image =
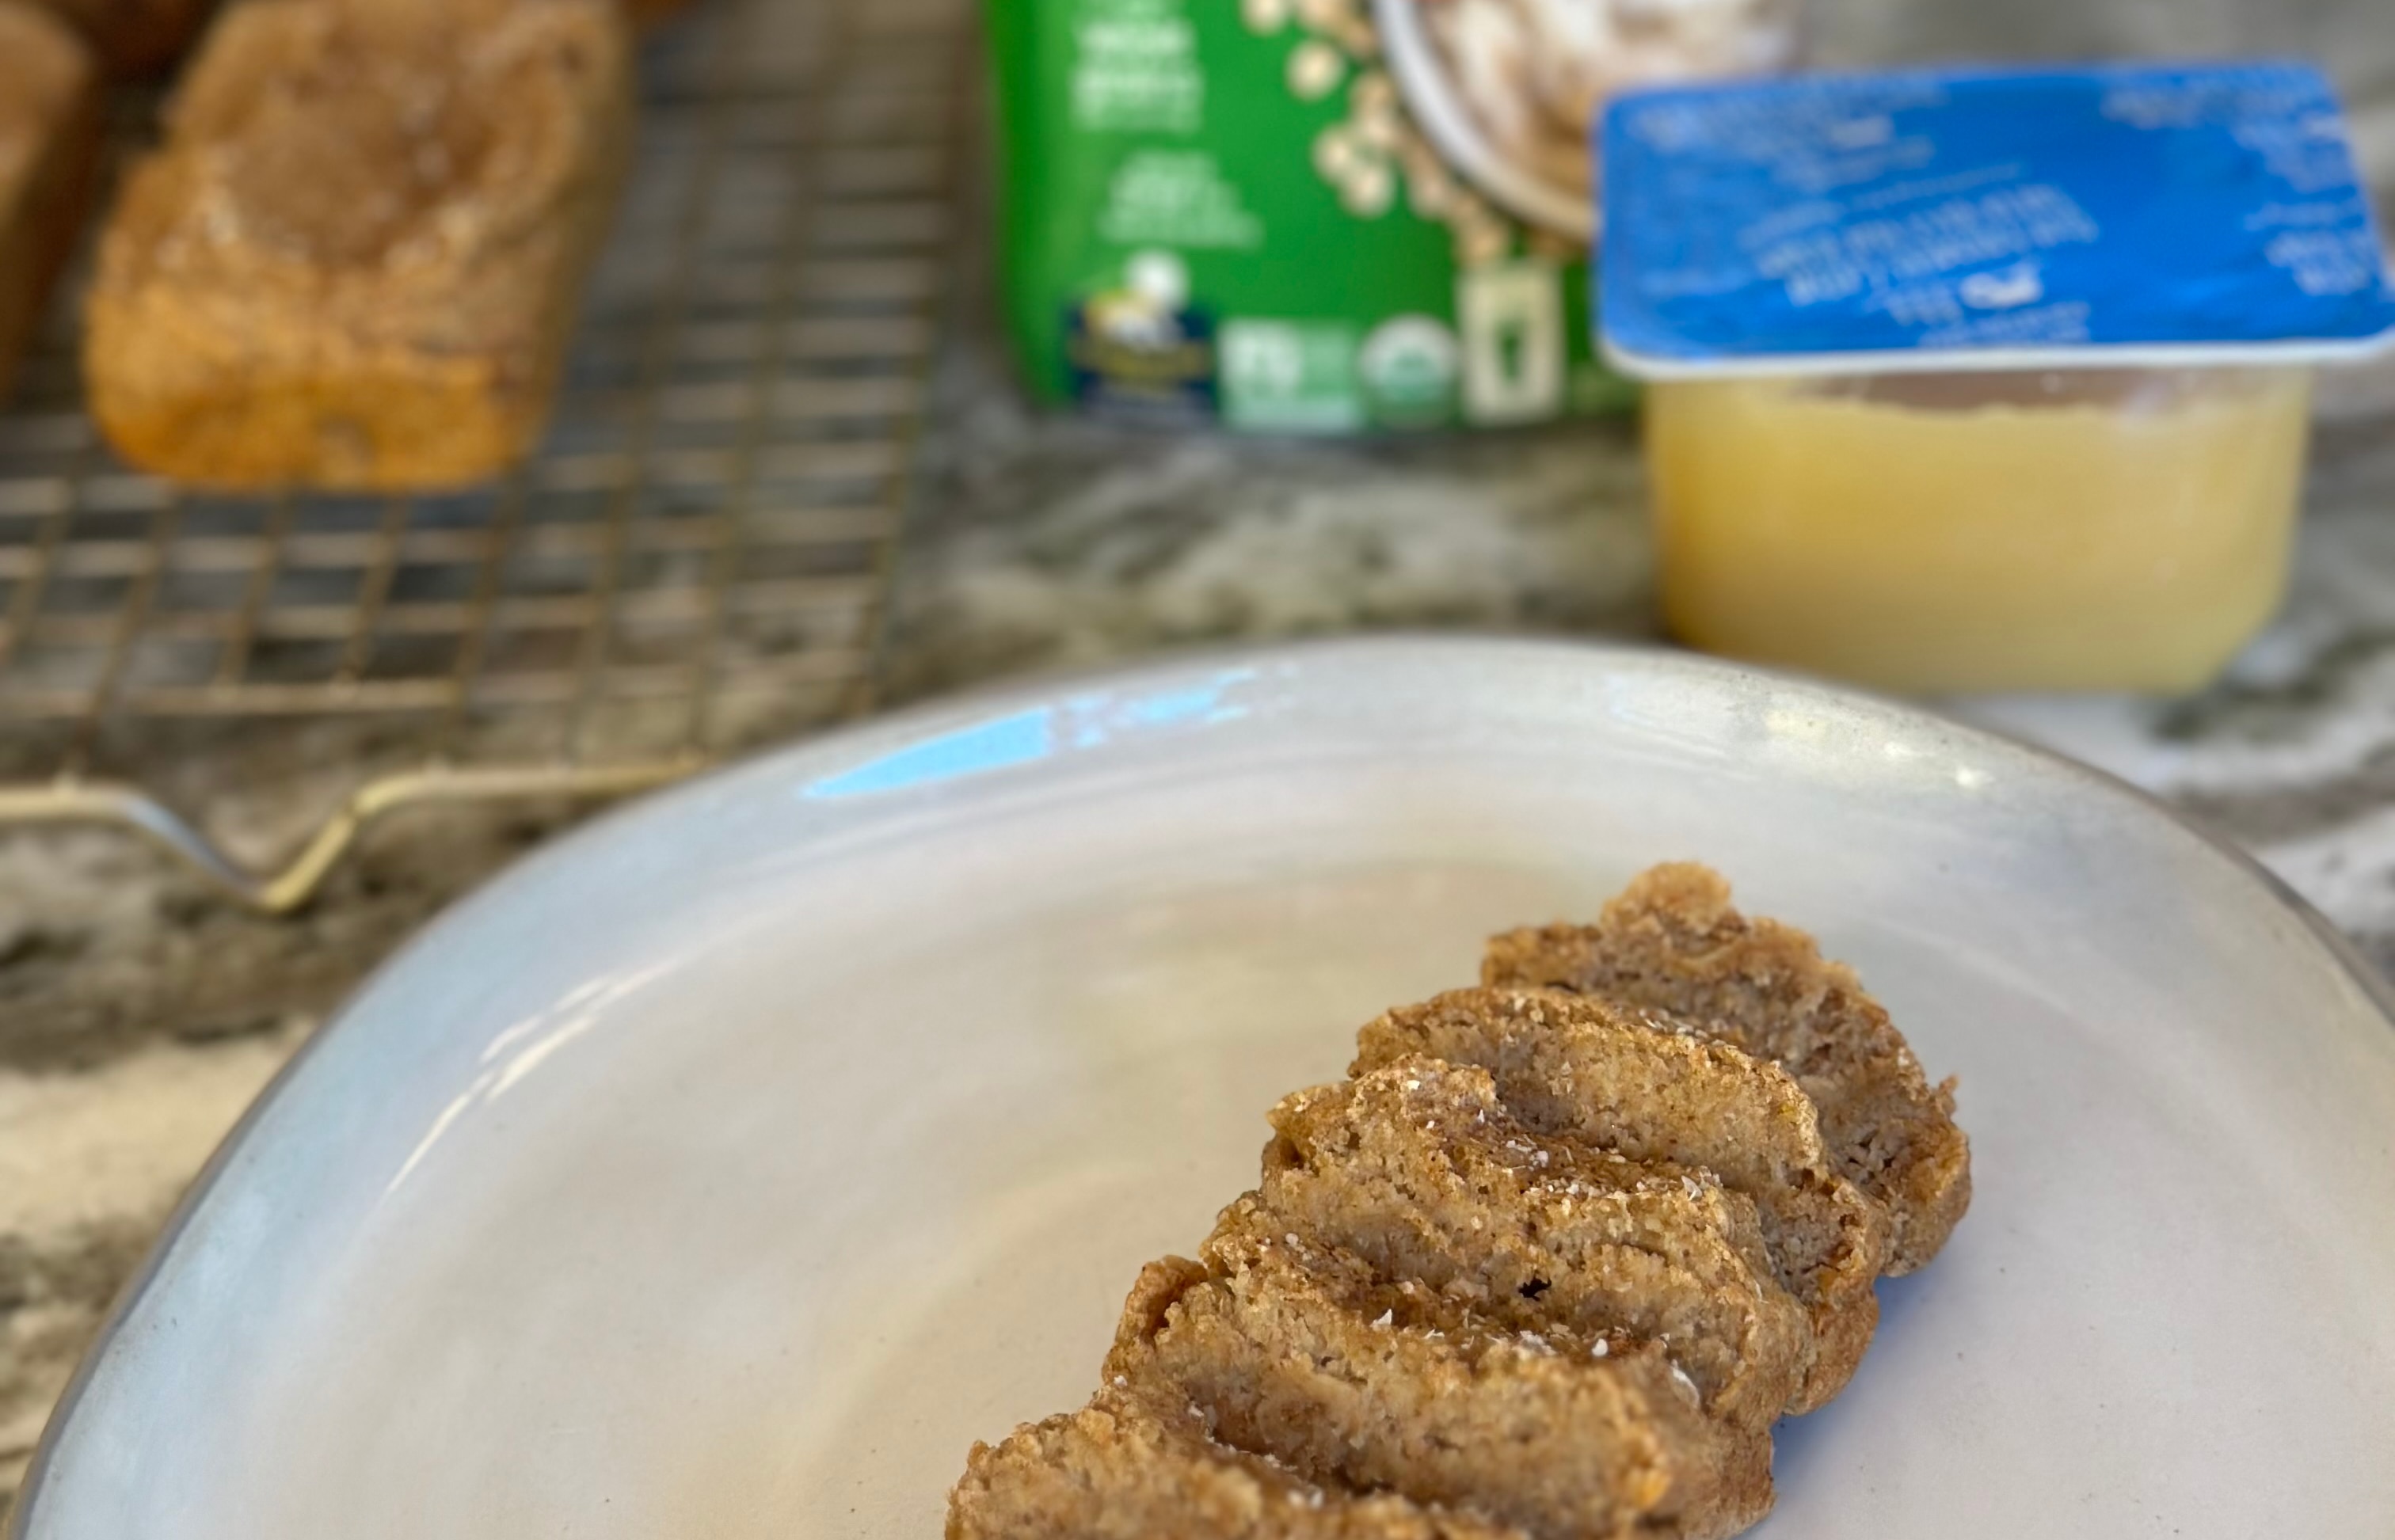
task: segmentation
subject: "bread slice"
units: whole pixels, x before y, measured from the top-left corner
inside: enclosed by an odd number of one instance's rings
[[[1363,1494],[1308,1482],[1272,1462],[1231,1449],[1207,1436],[1201,1417],[1158,1415],[1120,1390],[1106,1389],[1080,1411],[1024,1427],[997,1445],[974,1444],[964,1476],[950,1494],[946,1540],[1528,1540],[1521,1532],[1465,1514],[1422,1507],[1390,1493]]]
[[[46,13],[13,0],[0,0],[0,400],[6,399],[23,349],[36,327],[53,283],[74,245],[98,164],[99,109],[97,72],[85,47],[68,29]]]
[[[132,462],[178,480],[233,489],[298,485],[388,492],[460,485],[498,472],[534,444],[548,413],[585,270],[602,238],[620,179],[630,120],[630,25],[617,0],[248,0],[224,12],[190,67],[168,113],[165,146],[135,167],[106,230],[89,307],[85,362],[93,412],[112,443]]]
[[[1889,1211],[1891,1231],[1886,1270],[1909,1273],[1935,1256],[1969,1204],[1969,1146],[1953,1119],[1953,1083],[1932,1087],[1901,1034],[1847,967],[1823,959],[1813,937],[1770,919],[1748,919],[1731,906],[1728,883],[1705,866],[1685,863],[1658,866],[1638,877],[1588,926],[1554,926],[1501,935],[1489,945],[1482,975],[1487,985],[1574,990],[1677,1017],[1789,1072],[1819,1108],[1822,1136],[1841,1172]]]
[[[157,75],[184,55],[216,7],[217,0],[40,0],[85,37],[108,74],[120,78],[147,78]]]
[[[1786,1073],[1718,1041],[1657,1030],[1594,999],[1551,992],[1485,989],[1452,991],[1423,1004],[1392,1010],[1362,1028],[1351,1074],[1360,1075],[1415,1054],[1488,1069],[1503,1106],[1528,1128],[1645,1160],[1711,1169],[1727,1189],[1753,1200],[1780,1282],[1808,1310],[1815,1340],[1813,1362],[1790,1411],[1817,1408],[1846,1385],[1867,1347],[1878,1317],[1872,1281],[1880,1270],[1886,1241],[1886,1213],[1837,1172],[1821,1142],[1813,1105]]]
[[[1609,1351],[1654,1342],[1690,1375],[1709,1414],[1745,1428],[1766,1428],[1796,1397],[1814,1359],[1810,1317],[1777,1278],[1752,1198],[1727,1191],[1710,1171],[1631,1159],[1526,1129],[1504,1110],[1487,1070],[1411,1055],[1350,1081],[1292,1094],[1269,1114],[1277,1136],[1265,1151],[1260,1197],[1275,1215],[1316,1244],[1351,1251],[1383,1275],[1419,1283],[1501,1329],[1607,1338]]]
[[[1306,1242],[1250,1194],[1226,1209],[1198,1264],[1170,1257],[1144,1272],[1128,1303],[1105,1374],[1158,1408],[1195,1405],[1219,1441],[1282,1462],[1308,1480],[1396,1492],[1418,1503],[1463,1507],[1544,1536],[1601,1537],[1656,1533],[1702,1539],[1742,1530],[1770,1507],[1767,1436],[1731,1437],[1701,1415],[1694,1386],[1658,1350],[1597,1352],[1600,1337],[1508,1332],[1425,1287],[1383,1278],[1352,1253]]]

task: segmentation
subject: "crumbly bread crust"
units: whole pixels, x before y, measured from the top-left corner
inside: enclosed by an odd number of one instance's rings
[[[629,22],[615,0],[245,0],[218,19],[168,111],[166,144],[131,172],[106,231],[89,306],[85,363],[96,418],[128,460],[181,480],[236,489],[295,485],[390,492],[463,484],[498,472],[530,447],[545,422],[584,273],[615,202],[631,119]]]
[[[1511,932],[1490,941],[1482,977],[1489,986],[1567,989],[1674,1016],[1791,1073],[1819,1110],[1821,1133],[1842,1173],[1889,1211],[1891,1231],[1886,1271],[1908,1273],[1935,1257],[1969,1204],[1970,1179],[1968,1140],[1953,1120],[1953,1082],[1933,1087],[1887,1013],[1846,966],[1824,959],[1811,935],[1766,918],[1749,919],[1733,908],[1727,881],[1701,864],[1661,865],[1640,875],[1588,926],[1556,925]]]
[[[1814,1360],[1790,1411],[1817,1408],[1846,1385],[1869,1344],[1879,1313],[1872,1287],[1885,1248],[1886,1213],[1837,1173],[1822,1145],[1812,1106],[1788,1074],[1722,1043],[1643,1024],[1599,1001],[1548,991],[1458,990],[1387,1013],[1361,1029],[1353,1073],[1363,1073],[1409,1056],[1423,1055],[1488,1069],[1504,1105],[1525,1126],[1629,1156],[1711,1169],[1727,1189],[1753,1200],[1780,1280],[1812,1316]]]
[[[950,1494],[946,1540],[999,1540],[1034,1534],[1051,1540],[1528,1540],[1521,1531],[1462,1513],[1424,1507],[1390,1493],[1362,1494],[1307,1481],[1274,1462],[1230,1448],[1208,1436],[1198,1416],[1160,1416],[1125,1392],[1109,1388],[1080,1410],[1024,1427],[996,1445],[975,1443],[963,1478]]]
[[[1504,1110],[1487,1070],[1410,1056],[1346,1082],[1292,1094],[1269,1114],[1277,1136],[1265,1151],[1261,1197],[1274,1213],[1315,1243],[1350,1250],[1383,1276],[1402,1279],[1453,1300],[1473,1315],[1512,1331],[1606,1336],[1615,1350],[1653,1342],[1690,1375],[1709,1414],[1743,1428],[1766,1428],[1796,1396],[1815,1356],[1809,1314],[1778,1280],[1753,1202],[1704,1169],[1640,1161],[1526,1129]]]
[[[48,14],[15,0],[0,0],[0,400],[6,400],[24,348],[37,324],[50,288],[74,244],[96,171],[100,119],[97,72],[84,45]]]

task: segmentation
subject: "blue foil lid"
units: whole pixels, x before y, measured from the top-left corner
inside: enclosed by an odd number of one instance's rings
[[[1597,283],[1606,355],[1631,374],[1661,376],[1722,373],[2320,359],[2365,353],[2395,330],[2395,297],[2332,89],[2317,69],[2294,63],[1814,77],[1646,92],[1615,100],[1601,121],[1605,240]]]

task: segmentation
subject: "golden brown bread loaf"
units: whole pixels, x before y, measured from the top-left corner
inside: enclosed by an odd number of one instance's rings
[[[217,6],[217,0],[39,0],[84,35],[108,74],[120,78],[149,78],[163,72],[186,53]]]
[[[1952,1084],[1933,1087],[1886,1011],[1845,966],[1825,960],[1809,934],[1769,919],[1748,919],[1731,906],[1728,883],[1700,864],[1659,865],[1636,878],[1590,926],[1555,926],[1510,932],[1490,941],[1482,971],[1487,985],[1567,989],[1669,1014],[1789,1071],[1819,1109],[1822,1136],[1844,1174],[1890,1211],[1891,1231],[1886,1271],[1910,1272],[1934,1257],[1968,1204],[1970,1190],[1968,1145],[1953,1118]]]
[[[6,400],[22,350],[33,334],[54,280],[74,244],[97,165],[99,121],[97,74],[86,50],[72,33],[49,15],[12,0],[0,0],[0,400]]]
[[[409,490],[462,484],[496,473],[532,446],[545,421],[585,270],[602,234],[621,175],[630,118],[629,24],[615,0],[247,0],[223,13],[191,66],[168,112],[166,144],[133,170],[106,231],[89,309],[85,363],[95,416],[126,459],[169,477],[212,486]]]

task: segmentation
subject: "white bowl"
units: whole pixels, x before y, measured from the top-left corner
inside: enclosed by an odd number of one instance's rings
[[[1383,1006],[1471,979],[1484,932],[1586,913],[1643,863],[1693,855],[1730,874],[1745,904],[1811,927],[1886,999],[1934,1076],[1957,1073],[1978,1173],[1975,1210],[1931,1269],[1884,1287],[1881,1336],[1849,1391],[1828,1410],[1783,1426],[1771,1536],[2338,1536],[2381,1532],[2395,1505],[2395,1038],[2385,1006],[2320,923],[2245,862],[2095,773],[1910,711],[1702,661],[1554,645],[1401,641],[1257,653],[952,704],[774,755],[626,809],[541,853],[454,912],[379,974],[273,1088],[213,1164],[54,1424],[15,1522],[33,1540],[932,1535],[968,1443],[1084,1398],[1124,1288],[1144,1258],[1197,1242],[1218,1206],[1250,1182],[1271,1100],[1343,1070],[1354,1027]]]

